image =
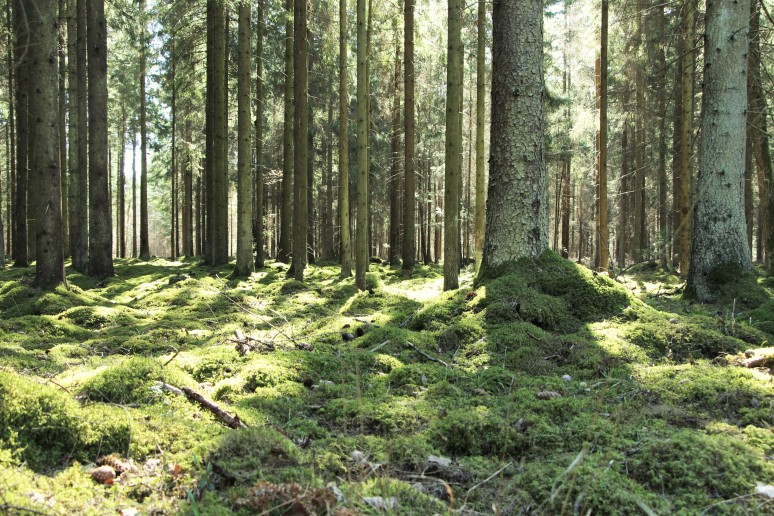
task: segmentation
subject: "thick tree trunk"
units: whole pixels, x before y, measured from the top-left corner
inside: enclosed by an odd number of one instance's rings
[[[208,233],[211,237],[211,266],[216,267],[227,264],[229,259],[228,202],[229,185],[227,167],[227,108],[227,93],[226,89],[227,73],[227,41],[226,4],[224,0],[216,0],[213,15],[213,120],[214,128],[212,176],[212,205],[207,205],[210,216],[208,220]]]
[[[690,266],[686,291],[704,302],[715,298],[709,275],[720,266],[731,266],[738,269],[738,273],[745,274],[753,271],[747,243],[743,204],[744,188],[745,131],[747,102],[745,78],[747,72],[748,30],[749,4],[711,0],[707,2],[706,23],[704,83],[702,102],[702,137],[700,153],[698,187]]]
[[[237,133],[238,145],[238,158],[237,169],[238,179],[237,196],[237,250],[235,272],[236,276],[248,276],[254,271],[255,265],[252,246],[253,242],[253,221],[252,210],[253,198],[251,164],[252,151],[251,84],[251,58],[252,46],[251,7],[249,3],[240,3],[238,9],[238,129]]]
[[[58,132],[59,136],[58,147],[60,162],[61,190],[62,200],[63,237],[62,238],[65,256],[69,253],[70,246],[69,227],[69,212],[68,179],[67,172],[68,168],[67,147],[67,93],[66,88],[67,70],[67,49],[66,36],[68,13],[67,5],[65,0],[58,0],[58,56],[59,60],[58,75]]]
[[[15,98],[14,91],[15,79],[13,55],[14,48],[13,39],[13,23],[11,11],[11,1],[6,1],[6,58],[8,71],[7,88],[8,118],[6,137],[6,149],[8,172],[6,218],[7,231],[6,238],[6,254],[11,255],[13,247],[13,233],[15,225],[14,212],[16,176],[15,171],[16,163],[15,132],[16,121],[15,114]]]
[[[294,121],[294,147],[295,147],[293,168],[294,172],[293,252],[291,269],[289,271],[296,280],[303,281],[307,256],[308,220],[307,206],[308,184],[307,172],[309,147],[308,136],[308,48],[307,25],[307,5],[306,0],[294,0],[294,7]]]
[[[293,96],[294,74],[294,57],[293,0],[286,0],[285,51],[284,113],[283,144],[283,172],[281,189],[280,229],[279,236],[279,247],[276,260],[286,263],[290,262],[291,246],[292,218],[294,163],[293,135],[294,123],[294,101]]]
[[[414,267],[416,252],[416,240],[415,223],[416,201],[415,146],[415,108],[414,87],[415,83],[414,64],[414,20],[415,0],[406,0],[404,15],[404,83],[405,109],[404,122],[405,126],[404,143],[404,186],[403,243],[402,248],[403,268],[409,270]]]
[[[88,22],[87,37],[89,50],[88,54],[89,154],[89,262],[88,271],[90,276],[102,278],[114,275],[112,256],[112,234],[108,158],[108,135],[107,114],[108,100],[107,77],[107,28],[104,11],[104,0],[88,0]]]
[[[632,251],[634,262],[642,261],[646,250],[645,191],[645,169],[646,165],[645,154],[645,77],[641,67],[635,65],[635,106],[634,139],[635,168],[634,173],[634,200],[633,207],[634,211],[633,244]],[[644,6],[642,0],[637,0],[636,31],[635,39],[636,43],[634,51],[639,53],[641,45],[643,30],[642,13]]]
[[[356,285],[361,290],[366,290],[366,275],[369,266],[368,247],[368,187],[369,177],[367,148],[368,144],[368,123],[367,78],[366,21],[366,7],[365,0],[357,0],[357,162],[357,219],[355,253],[356,257]]]
[[[493,51],[492,104],[498,107],[492,111],[491,153],[486,228],[482,273],[508,262],[527,257],[538,257],[548,246],[547,189],[545,166],[543,158],[543,57],[542,2],[535,0],[501,0],[494,4],[493,21]]]
[[[680,211],[679,230],[679,261],[680,273],[682,277],[687,277],[692,260],[690,255],[691,245],[692,215],[690,205],[690,196],[692,181],[690,166],[690,159],[692,143],[693,99],[694,73],[695,69],[692,52],[694,41],[692,34],[694,27],[694,7],[692,3],[686,7],[687,10],[683,18],[683,23],[681,28],[684,52],[681,57],[681,89],[680,98],[681,102],[679,150],[679,207]]]
[[[28,49],[31,38],[28,23],[24,14],[23,4],[22,0],[17,0],[14,4],[14,27],[15,39],[14,44],[16,88],[16,128],[17,132],[16,147],[16,175],[14,217],[13,253],[14,265],[20,267],[27,267],[30,263],[30,253],[28,219],[28,187],[29,166],[28,158],[29,121],[28,117],[29,59]]]
[[[462,25],[462,0],[448,0],[448,38],[446,116],[445,171],[444,220],[444,290],[453,290],[459,288],[460,246],[460,183],[462,171],[462,134],[461,130],[463,71],[463,49],[461,33]]]
[[[352,273],[352,260],[349,191],[349,169],[348,114],[349,106],[347,52],[348,31],[347,26],[347,0],[339,0],[339,13],[340,17],[339,34],[340,38],[339,55],[339,144],[338,148],[339,166],[339,216],[341,247],[340,251],[341,271],[341,277],[350,277]]]
[[[659,235],[658,240],[660,266],[665,269],[668,264],[668,244],[670,237],[668,230],[667,180],[666,163],[667,138],[666,129],[666,100],[667,96],[666,61],[664,46],[659,43],[666,37],[665,30],[665,24],[664,5],[659,3],[655,8],[656,24],[658,39],[656,55],[658,90],[658,194],[659,201],[658,208],[658,219]]]
[[[41,288],[51,288],[66,283],[64,267],[64,249],[62,239],[61,180],[59,147],[59,127],[57,103],[57,61],[51,57],[57,54],[57,0],[37,0],[35,8],[27,10],[27,21],[30,33],[30,40],[36,43],[27,48],[29,63],[29,84],[34,86],[34,93],[29,99],[30,138],[35,147],[30,156],[30,180],[37,184],[36,197],[31,199],[31,208],[36,215],[36,267],[35,284]]]

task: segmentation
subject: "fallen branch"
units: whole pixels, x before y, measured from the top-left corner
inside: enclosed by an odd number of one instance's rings
[[[185,395],[191,401],[195,402],[215,416],[219,420],[231,428],[247,428],[247,425],[237,416],[233,416],[219,407],[216,403],[210,400],[200,393],[190,388],[186,387],[178,388],[169,384],[161,383],[160,385],[163,390],[166,390],[176,395]]]
[[[755,356],[746,360],[744,360],[743,365],[748,368],[763,367],[770,367],[774,366],[774,356],[760,355],[762,356]]]
[[[493,479],[502,473],[506,469],[512,465],[511,461],[504,466],[479,483],[471,487],[466,493],[463,503],[463,505],[460,511],[466,506],[467,500],[470,494],[475,490]]]
[[[408,341],[405,342],[413,349],[429,360],[439,363],[449,368],[454,367],[438,358],[432,356],[423,351],[416,346],[412,343]]]
[[[391,342],[390,340],[387,340],[375,346],[368,351],[370,352],[375,352]]]

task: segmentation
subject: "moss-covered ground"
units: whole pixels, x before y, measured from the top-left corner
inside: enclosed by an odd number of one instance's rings
[[[352,279],[339,280],[335,264],[310,266],[304,283],[285,279],[284,265],[277,263],[243,280],[231,278],[229,266],[213,271],[193,262],[117,260],[115,277],[100,282],[72,271],[69,288],[44,293],[32,287],[33,269],[0,270],[0,513],[23,514],[172,514],[449,514],[773,514],[774,501],[756,493],[757,484],[774,485],[774,385],[770,370],[743,368],[744,351],[774,343],[774,280],[760,275],[729,284],[719,277],[717,304],[701,306],[682,299],[677,276],[645,265],[612,280],[548,253],[538,261],[515,264],[495,279],[473,287],[471,270],[464,271],[461,290],[443,294],[439,267],[418,267],[410,278],[398,269],[373,264],[367,292],[357,292]],[[161,383],[196,389],[245,422],[247,429],[229,429],[197,404],[161,388]],[[98,457],[113,453],[137,466],[110,485],[97,484],[90,474]],[[240,355],[235,344],[237,330],[247,337],[252,351]]]

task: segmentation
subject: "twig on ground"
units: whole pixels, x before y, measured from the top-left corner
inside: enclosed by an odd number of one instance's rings
[[[495,478],[499,475],[506,469],[512,465],[511,461],[504,466],[479,483],[473,486],[467,491],[460,511],[465,507],[468,498],[471,493],[478,488]]]
[[[172,357],[167,360],[161,367],[165,367],[171,363],[179,354],[181,350],[180,348],[175,348],[173,345],[172,347],[175,351],[175,352]]]
[[[387,340],[375,346],[368,351],[370,352],[375,352],[391,342],[390,340]]]
[[[439,363],[447,367],[452,368],[453,366],[444,361],[439,358],[434,357],[428,354],[420,349],[409,341],[405,342],[413,349],[429,360]]]

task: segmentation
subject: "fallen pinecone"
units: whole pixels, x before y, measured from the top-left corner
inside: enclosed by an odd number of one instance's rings
[[[94,480],[102,484],[112,484],[116,476],[116,472],[111,466],[107,465],[103,465],[96,468],[91,472],[91,475]]]
[[[99,466],[109,466],[115,471],[117,475],[127,472],[132,472],[136,471],[136,467],[131,463],[122,461],[117,455],[113,454],[101,457],[95,462]]]

